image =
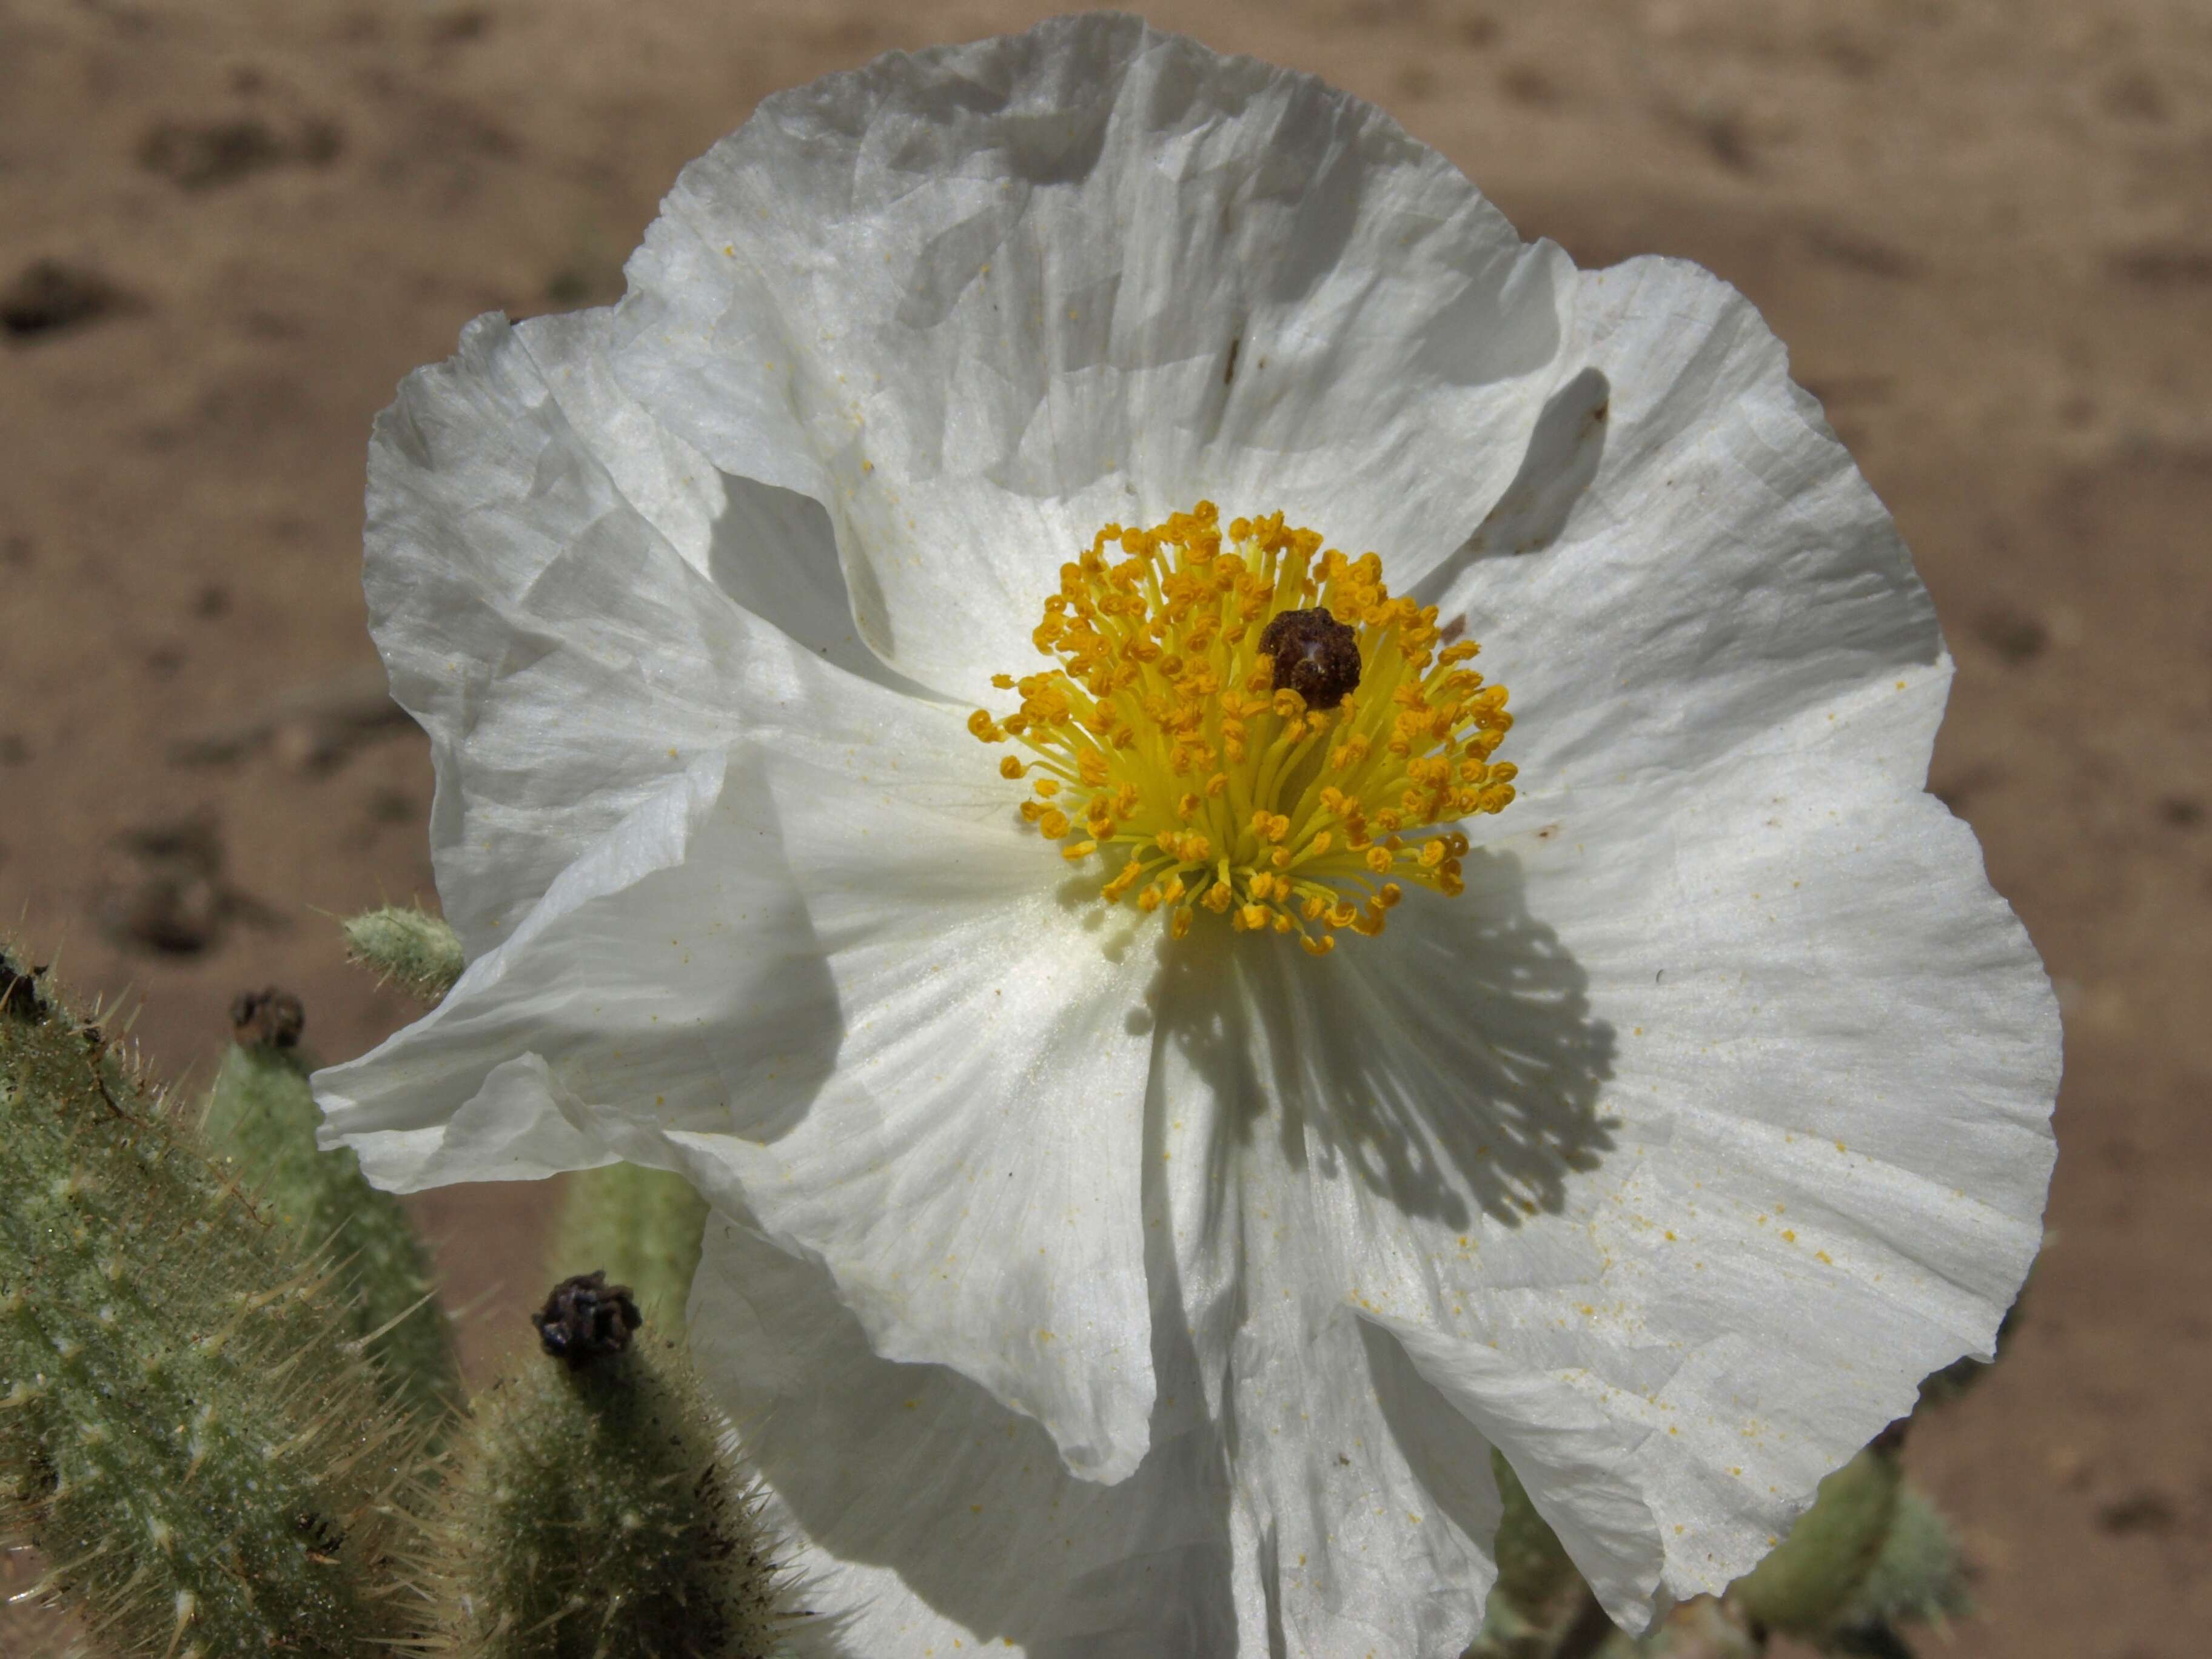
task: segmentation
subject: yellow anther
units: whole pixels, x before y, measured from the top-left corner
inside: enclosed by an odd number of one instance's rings
[[[1238,931],[1294,932],[1316,956],[1333,949],[1335,931],[1309,937],[1301,923],[1376,933],[1410,882],[1446,895],[1463,891],[1468,842],[1455,820],[1502,810],[1514,799],[1516,769],[1491,757],[1511,725],[1505,691],[1468,668],[1474,642],[1443,641],[1437,609],[1390,595],[1376,554],[1351,558],[1275,514],[1224,521],[1206,502],[1150,527],[1108,524],[1062,566],[1032,637],[1053,664],[1042,673],[992,678],[1019,704],[1000,717],[979,709],[967,718],[969,732],[988,744],[1016,738],[1036,757],[1001,757],[1000,776],[1031,783],[1020,815],[1054,842],[1070,863],[1105,852],[1121,861],[1098,889],[1103,900],[1167,914],[1171,937],[1184,937],[1200,908],[1228,919]],[[1357,683],[1312,678],[1329,629],[1342,624],[1357,648]],[[1327,612],[1322,621],[1268,625],[1285,611]]]

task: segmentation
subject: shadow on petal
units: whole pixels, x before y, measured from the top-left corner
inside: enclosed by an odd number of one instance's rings
[[[1285,938],[1253,939],[1206,927],[1165,948],[1152,999],[1164,1032],[1218,1097],[1224,1136],[1276,1133],[1293,1165],[1320,1153],[1404,1212],[1462,1229],[1478,1210],[1509,1227],[1539,1212],[1562,1210],[1569,1175],[1594,1169],[1615,1142],[1597,1103],[1616,1055],[1614,1030],[1590,1016],[1587,975],[1551,929],[1528,914],[1517,859],[1479,849],[1467,862],[1467,893],[1456,899],[1411,891],[1378,939],[1346,935],[1331,957],[1315,961]],[[1216,1146],[1217,1182],[1235,1179],[1234,1146]]]
[[[1539,416],[1516,473],[1505,491],[1468,541],[1420,580],[1410,595],[1421,604],[1441,604],[1468,568],[1481,559],[1515,556],[1548,549],[1565,530],[1568,518],[1595,478],[1604,453],[1613,389],[1607,376],[1595,368],[1585,368],[1550,396]]]
[[[892,669],[866,643],[855,620],[854,601],[827,511],[811,496],[741,476],[723,473],[724,505],[712,524],[708,554],[708,574],[725,594],[836,667],[887,689],[931,700],[936,694]],[[862,570],[861,610],[878,618],[884,607],[871,575]]]

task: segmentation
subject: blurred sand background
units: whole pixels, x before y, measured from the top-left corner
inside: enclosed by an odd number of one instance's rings
[[[1964,1530],[1985,1612],[1943,1648],[1962,1659],[2187,1659],[2212,1647],[2212,9],[2181,0],[1222,0],[1145,6],[1155,21],[1328,76],[1387,107],[1476,179],[1528,234],[1555,237],[1586,265],[1653,250],[1699,259],[1753,296],[1901,523],[1946,623],[1959,672],[1932,786],[1981,833],[1993,879],[2024,915],[2058,983],[2069,1024],[2054,1235],[2012,1353],[1984,1386],[1916,1431],[1909,1458]],[[317,1051],[347,1057],[410,1017],[405,1002],[344,966],[325,915],[430,891],[426,745],[383,699],[358,587],[362,453],[368,423],[406,369],[446,355],[469,317],[603,302],[674,173],[774,88],[899,48],[1020,27],[1046,9],[1018,0],[775,0],[715,5],[674,0],[0,0],[0,913],[82,989],[143,1003],[136,1034],[160,1067],[205,1078],[234,991],[273,981],[303,995]],[[487,1299],[465,1335],[481,1374],[539,1286],[535,1239],[544,1188],[447,1191],[421,1202],[457,1306]]]

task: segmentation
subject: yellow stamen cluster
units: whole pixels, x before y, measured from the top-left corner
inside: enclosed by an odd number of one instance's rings
[[[1464,666],[1479,649],[1472,641],[1442,644],[1435,609],[1389,595],[1374,552],[1352,560],[1277,514],[1219,526],[1215,505],[1206,501],[1149,530],[1105,526],[1079,560],[1065,564],[1032,639],[1059,666],[1018,680],[1002,673],[992,684],[1020,695],[1019,710],[1000,719],[979,708],[968,725],[982,742],[1019,745],[999,763],[1003,777],[1033,781],[1020,813],[1074,863],[1101,855],[1112,865],[1100,896],[1166,915],[1179,939],[1202,910],[1227,917],[1236,930],[1292,933],[1316,956],[1334,948],[1336,928],[1376,935],[1410,880],[1457,895],[1468,837],[1449,826],[1474,813],[1498,813],[1514,799],[1515,766],[1490,759],[1511,723],[1505,690]],[[1279,612],[1316,607],[1355,629],[1360,663],[1358,686],[1332,709],[1310,708],[1297,690],[1275,689],[1275,664],[1258,646],[1266,623]]]

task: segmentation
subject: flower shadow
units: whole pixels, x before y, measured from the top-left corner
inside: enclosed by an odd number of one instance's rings
[[[1225,1200],[1237,1139],[1273,1132],[1291,1165],[1350,1174],[1401,1211],[1459,1230],[1479,1212],[1506,1227],[1563,1207],[1569,1176],[1596,1167],[1617,1124],[1597,1109],[1618,1047],[1612,1026],[1590,1016],[1587,975],[1551,929],[1528,914],[1518,859],[1480,849],[1467,860],[1467,893],[1456,899],[1411,891],[1379,939],[1345,937],[1334,954],[1316,962],[1287,939],[1248,939],[1206,928],[1164,948],[1151,999],[1161,1033],[1218,1097],[1215,1189]]]

